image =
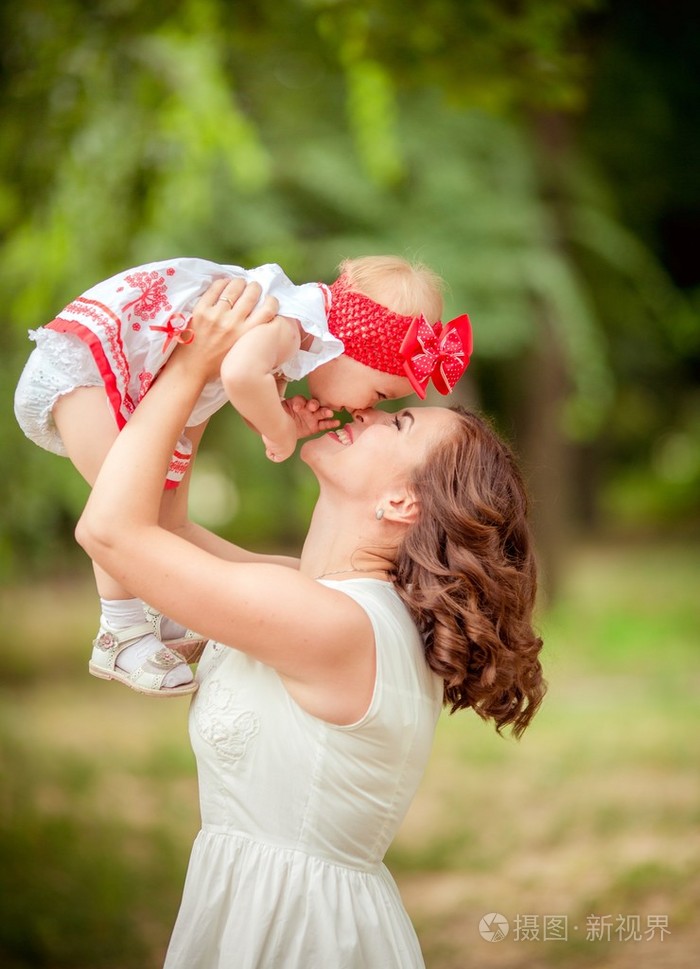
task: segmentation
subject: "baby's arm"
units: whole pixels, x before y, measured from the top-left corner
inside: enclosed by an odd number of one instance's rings
[[[265,438],[268,456],[277,461],[283,460],[291,455],[295,449],[298,435],[295,421],[282,405],[274,372],[300,348],[300,332],[298,323],[292,319],[278,316],[270,323],[256,327],[240,337],[225,357],[221,367],[221,378],[229,400],[242,416]]]

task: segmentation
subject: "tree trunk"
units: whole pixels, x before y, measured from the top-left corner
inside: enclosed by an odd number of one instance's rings
[[[540,585],[545,601],[550,602],[556,597],[567,562],[567,552],[571,537],[572,503],[571,499],[572,465],[571,449],[562,430],[562,411],[568,389],[568,381],[564,359],[556,338],[557,331],[551,320],[551,309],[541,302],[537,308],[541,336],[536,346],[524,362],[523,375],[522,406],[516,416],[517,444],[531,501],[531,510],[540,567]]]
[[[536,296],[535,310],[539,331],[536,344],[524,368],[523,412],[520,416],[521,447],[533,502],[533,517],[542,571],[542,589],[547,600],[551,601],[557,594],[566,565],[566,553],[572,537],[574,474],[573,447],[566,436],[563,424],[563,408],[570,389],[567,373],[570,363],[565,358],[559,335],[562,330],[554,315],[555,311],[543,296]],[[532,118],[533,147],[539,180],[539,193],[547,212],[551,243],[566,259],[570,234],[567,230],[568,210],[566,169],[571,135],[569,119],[561,114],[540,114]]]

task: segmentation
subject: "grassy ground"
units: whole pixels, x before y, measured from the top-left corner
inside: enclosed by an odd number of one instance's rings
[[[562,601],[541,619],[550,692],[535,722],[520,743],[500,738],[468,713],[442,719],[429,772],[388,859],[420,935],[429,969],[588,969],[695,969],[700,948],[700,835],[700,783],[697,760],[700,608],[697,595],[700,555],[689,547],[586,548],[577,553]],[[86,652],[93,630],[94,604],[89,586],[67,581],[30,594],[22,588],[4,589],[1,599],[7,639],[0,676],[0,878],[0,964],[10,969],[33,966],[51,969],[157,969],[177,907],[190,843],[198,825],[194,766],[186,738],[186,702],[148,700],[86,676]],[[510,925],[505,940],[489,943],[478,934],[481,917],[500,913]]]

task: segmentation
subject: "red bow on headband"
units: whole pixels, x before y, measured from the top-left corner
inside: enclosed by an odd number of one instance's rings
[[[154,331],[159,331],[166,334],[162,350],[164,354],[167,350],[171,341],[183,344],[190,344],[194,339],[195,335],[194,331],[188,328],[187,324],[190,320],[181,313],[174,313],[169,317],[164,326],[152,325],[149,328]],[[183,321],[178,325],[175,320]]]
[[[468,366],[473,347],[472,332],[469,317],[465,314],[445,323],[428,324],[424,316],[414,319],[405,336],[400,349],[405,372],[415,392],[421,399],[425,398],[427,385],[431,379],[438,392],[443,395],[449,394]]]

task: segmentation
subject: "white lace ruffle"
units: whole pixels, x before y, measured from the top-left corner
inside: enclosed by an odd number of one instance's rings
[[[42,448],[65,457],[66,451],[52,416],[52,410],[58,398],[80,386],[105,386],[88,346],[76,336],[43,329],[28,332],[37,345],[30,356],[21,375],[16,389],[14,403],[15,415],[22,430],[27,437]]]

